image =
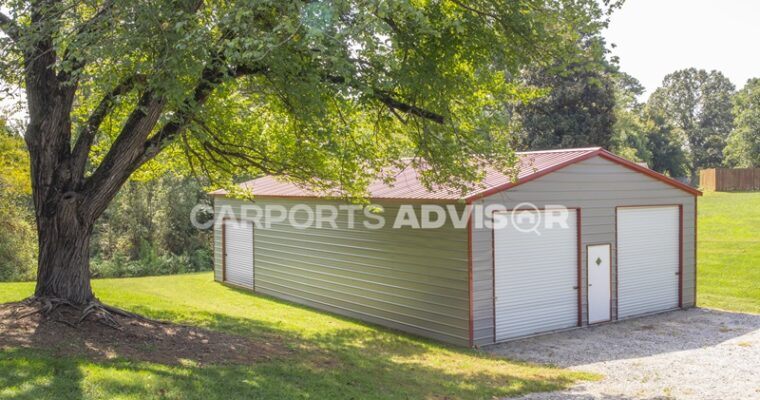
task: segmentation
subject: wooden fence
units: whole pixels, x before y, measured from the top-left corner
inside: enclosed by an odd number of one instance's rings
[[[717,168],[715,169],[706,169],[700,171],[700,181],[699,186],[706,191],[756,191],[760,190],[760,168],[741,168],[735,169]]]

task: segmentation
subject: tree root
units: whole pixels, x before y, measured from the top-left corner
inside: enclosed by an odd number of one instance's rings
[[[113,314],[106,309],[99,301],[92,301],[84,308],[79,319],[76,324],[77,325],[81,324],[86,319],[93,315],[96,321],[109,327],[116,329],[120,329],[121,327],[120,323],[114,318]]]
[[[19,303],[20,306],[29,307],[34,309],[16,317],[20,319],[26,318],[34,315],[39,314],[51,321],[64,324],[73,328],[79,328],[82,323],[89,319],[113,329],[121,330],[121,325],[115,316],[117,316],[128,319],[132,319],[154,324],[168,324],[171,322],[151,319],[116,307],[103,304],[99,300],[95,299],[84,305],[76,305],[64,299],[51,297],[30,297]]]

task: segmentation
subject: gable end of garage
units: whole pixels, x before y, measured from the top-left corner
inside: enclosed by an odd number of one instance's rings
[[[579,160],[574,160],[528,180],[509,185],[499,190],[471,197],[467,202],[476,205],[499,204],[511,209],[523,202],[530,202],[540,208],[553,205],[562,205],[580,210],[580,263],[582,270],[578,277],[583,288],[587,283],[585,248],[590,244],[610,244],[613,250],[612,269],[617,268],[616,216],[618,207],[635,206],[677,205],[682,216],[679,225],[679,266],[681,280],[679,293],[680,307],[694,306],[696,294],[696,198],[701,192],[672,179],[620,158],[601,149],[592,155]],[[494,272],[494,251],[493,230],[471,226],[469,260],[471,283],[471,294],[472,342],[475,347],[495,343]],[[588,312],[587,291],[581,293],[582,303],[578,309],[584,326],[588,323]],[[617,296],[613,294],[612,315],[617,319]]]

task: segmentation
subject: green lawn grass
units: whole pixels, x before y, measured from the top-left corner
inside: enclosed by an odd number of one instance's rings
[[[95,280],[93,284],[97,296],[103,301],[149,316],[265,340],[273,335],[280,337],[293,350],[287,357],[245,366],[200,366],[190,363],[172,366],[122,359],[94,361],[83,358],[54,356],[45,350],[15,349],[0,350],[0,398],[25,399],[152,399],[438,399],[488,399],[531,392],[563,389],[581,379],[596,379],[594,375],[503,360],[480,352],[447,346],[331,315],[214,283],[210,273],[175,276]],[[32,294],[33,285],[28,283],[0,283],[0,303],[19,300]]]
[[[697,301],[699,306],[742,312],[760,313],[760,193],[707,193],[698,200],[698,250]]]
[[[80,357],[60,357],[41,349],[0,349],[0,398],[25,399],[72,399],[87,398],[142,399],[290,399],[425,399],[463,398],[484,399],[566,388],[581,379],[596,379],[593,375],[503,360],[479,352],[447,346],[213,283],[210,272],[180,276],[95,280],[93,284],[97,294],[103,301],[150,316],[264,340],[273,336],[281,337],[293,351],[288,357],[246,366],[199,366],[188,363],[182,366],[171,366],[117,358],[109,361],[93,361]],[[760,193],[708,193],[699,200],[698,305],[727,310],[760,313]],[[19,300],[28,296],[34,287],[31,283],[0,283],[0,303]]]

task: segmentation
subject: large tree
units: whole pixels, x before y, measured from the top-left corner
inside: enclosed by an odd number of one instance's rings
[[[644,162],[655,171],[675,177],[682,177],[687,175],[687,158],[683,144],[685,139],[682,131],[667,121],[663,115],[641,103],[636,99],[644,93],[644,87],[634,78],[621,72],[614,75],[616,104],[615,109],[615,122],[611,148],[624,157],[635,161]]]
[[[733,167],[760,167],[760,77],[749,80],[734,98],[734,105],[735,127],[729,138],[726,150],[726,165]]]
[[[663,117],[665,121],[685,133],[686,141],[685,145],[689,152],[690,159],[689,168],[692,177],[697,176],[699,169],[720,166],[723,162],[723,151],[726,145],[726,141],[733,127],[732,98],[735,88],[728,78],[718,71],[708,71],[690,68],[673,72],[664,78],[662,86],[655,90],[648,101],[648,108],[654,113]]]
[[[347,197],[363,196],[368,181],[389,171],[402,155],[413,154],[428,184],[446,183],[458,188],[480,177],[479,159],[494,159],[506,168],[513,158],[501,113],[494,111],[504,103],[528,100],[534,92],[508,79],[527,65],[547,65],[575,55],[579,38],[598,32],[607,16],[596,0],[389,1],[379,0],[294,1],[276,0],[160,0],[8,0],[0,5],[2,79],[24,89],[28,104],[29,122],[25,136],[31,159],[31,178],[39,242],[39,261],[35,299],[101,307],[91,291],[88,262],[91,233],[95,221],[131,175],[172,163],[184,154],[194,171],[205,173],[216,182],[229,184],[235,175],[277,174],[324,190],[337,189]]]
[[[689,173],[689,162],[687,153],[684,144],[686,136],[684,132],[656,110],[645,107],[643,111],[643,125],[645,132],[648,152],[651,154],[651,162],[649,167],[656,171],[666,174],[672,177],[686,177]]]
[[[610,147],[616,115],[615,83],[613,79],[617,69],[606,58],[606,47],[604,41],[597,37],[585,38],[582,44],[583,56],[572,60],[562,60],[558,63],[547,67],[538,65],[528,69],[521,75],[525,83],[547,92],[546,95],[537,100],[526,103],[519,103],[515,109],[519,127],[519,141],[521,149],[534,150],[597,146]]]
[[[643,105],[637,100],[637,96],[641,96],[644,92],[644,88],[638,80],[622,71],[613,75],[615,104],[614,111],[615,116],[610,143],[610,149],[629,160],[646,163],[651,167],[653,163],[653,155],[649,148],[646,125],[642,117]]]

